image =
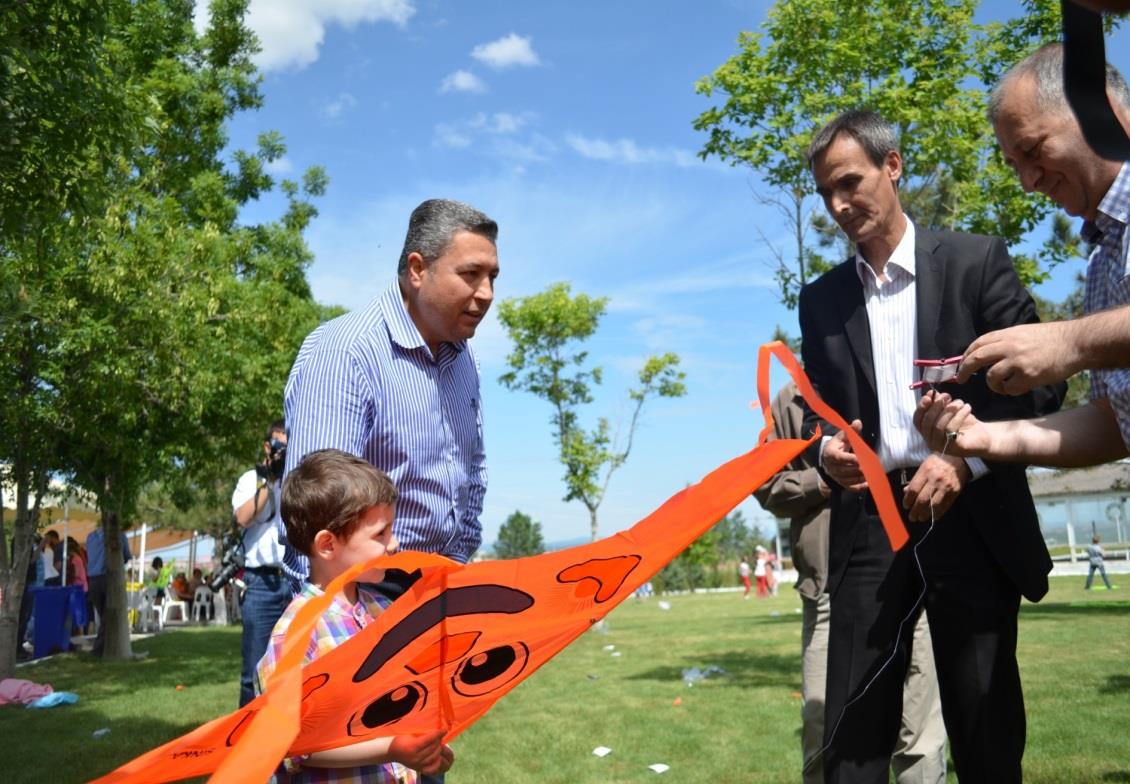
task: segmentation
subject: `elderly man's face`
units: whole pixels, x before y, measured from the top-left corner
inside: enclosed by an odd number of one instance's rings
[[[1017,173],[1025,192],[1037,191],[1045,195],[1073,216],[1094,219],[1099,204],[1117,174],[1120,164],[1101,159],[1087,144],[1075,118],[1066,104],[1059,110],[1044,111],[1038,106],[1035,80],[1029,77],[1021,77],[1005,91],[994,128],[1004,159]]]

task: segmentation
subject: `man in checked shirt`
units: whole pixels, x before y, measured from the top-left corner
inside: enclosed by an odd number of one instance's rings
[[[1130,241],[1130,162],[1105,160],[1088,146],[1063,91],[1063,46],[1049,43],[1013,67],[993,89],[988,110],[1005,160],[1014,168],[1025,190],[1042,192],[1070,214],[1083,218],[1082,236],[1094,246],[1087,270],[1083,318],[1061,322],[1022,325],[982,335],[966,349],[957,380],[963,382],[987,366],[986,381],[993,390],[1017,396],[1036,386],[1062,380],[1086,368],[1092,369],[1091,401],[1087,405],[1035,420],[980,422],[957,395],[924,395],[914,421],[934,449],[948,442],[950,454],[978,456],[991,460],[1066,467],[1098,464],[1127,456],[1130,439],[1130,337]],[[1120,73],[1107,63],[1106,86],[1109,101],[1124,128],[1130,130],[1130,89]]]
[[[400,492],[394,531],[403,549],[440,554],[464,563],[481,545],[480,517],[486,485],[479,372],[469,341],[490,307],[499,270],[496,246],[497,224],[479,210],[458,201],[436,199],[423,202],[412,213],[395,280],[367,306],[321,325],[306,338],[293,365],[285,390],[285,410],[290,430],[286,472],[293,470],[307,453],[331,447],[359,456],[388,474]],[[285,561],[288,572],[298,585],[309,571],[305,556],[288,547]],[[389,573],[391,594],[406,587],[407,575]]]

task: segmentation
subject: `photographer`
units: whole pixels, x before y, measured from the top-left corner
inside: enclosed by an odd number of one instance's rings
[[[232,504],[235,521],[243,529],[244,571],[245,592],[241,607],[243,620],[240,707],[254,699],[254,675],[257,663],[267,649],[270,632],[292,598],[290,584],[282,569],[286,538],[280,514],[279,496],[286,451],[287,435],[283,421],[276,421],[268,428],[263,445],[263,461],[240,477],[232,497]]]

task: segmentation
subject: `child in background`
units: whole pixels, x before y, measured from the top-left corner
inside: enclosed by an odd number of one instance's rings
[[[273,628],[269,646],[257,669],[257,691],[262,692],[278,661],[287,629],[304,603],[322,594],[329,583],[352,566],[395,551],[397,543],[392,531],[397,492],[389,477],[363,460],[338,450],[328,449],[310,453],[288,476],[282,490],[281,511],[290,544],[310,559],[310,577]],[[375,784],[416,784],[418,773],[434,774],[445,772],[453,763],[454,753],[443,741],[444,729],[425,734],[377,738],[284,761],[285,770],[275,777],[280,784],[312,784],[316,782],[371,782]],[[391,603],[370,584],[383,580],[383,569],[364,572],[356,582],[350,582],[317,622],[306,651],[304,662],[318,658],[349,639],[374,620]]]

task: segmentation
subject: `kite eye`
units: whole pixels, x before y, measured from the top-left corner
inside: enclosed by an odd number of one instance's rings
[[[529,650],[523,642],[499,646],[470,656],[461,663],[452,678],[453,689],[462,696],[473,697],[484,695],[501,687],[515,679],[524,669],[528,661]]]
[[[359,714],[354,714],[348,725],[348,731],[351,736],[364,735],[374,729],[390,725],[424,708],[427,701],[428,691],[420,682],[412,682],[400,686],[382,695],[372,702]]]

